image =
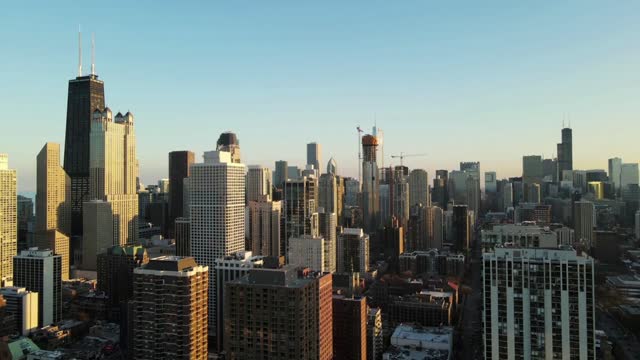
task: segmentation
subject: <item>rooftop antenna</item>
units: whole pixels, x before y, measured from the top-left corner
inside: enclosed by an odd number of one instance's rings
[[[95,75],[95,35],[96,34],[92,33],[91,44],[91,75]]]
[[[79,61],[78,66],[78,75],[79,77],[82,76],[82,46],[81,27],[79,24],[78,39],[78,48],[79,52],[78,55],[79,56],[78,61]]]

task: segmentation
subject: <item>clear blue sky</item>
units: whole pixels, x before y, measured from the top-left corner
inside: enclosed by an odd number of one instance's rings
[[[0,16],[0,108],[3,112],[0,130],[0,152],[9,153],[11,166],[19,170],[19,190],[30,191],[35,187],[35,156],[46,141],[64,143],[67,81],[75,76],[77,65],[77,29],[83,25],[85,70],[90,68],[90,32],[96,33],[97,72],[105,82],[107,104],[114,110],[131,111],[135,114],[141,177],[147,184],[167,175],[167,152],[187,148],[198,154],[213,147],[220,132],[231,129],[238,134],[245,163],[271,165],[280,158],[303,166],[306,142],[317,141],[323,145],[323,162],[333,155],[345,175],[356,175],[356,126],[371,127],[375,119],[385,131],[386,153],[429,153],[429,157],[406,159],[409,166],[426,168],[432,175],[435,168],[456,168],[459,161],[482,161],[482,170],[498,170],[498,177],[520,174],[522,154],[554,154],[563,118],[570,118],[574,133],[574,163],[579,168],[606,168],[606,158],[617,156],[636,163],[640,156],[640,90],[640,2],[626,1],[501,2],[369,1],[206,1],[198,2],[176,1],[96,2],[82,1],[15,1],[4,4]]]

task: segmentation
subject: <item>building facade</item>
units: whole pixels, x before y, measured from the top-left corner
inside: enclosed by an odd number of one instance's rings
[[[4,154],[0,154],[0,282],[3,286],[6,281],[10,281],[13,277],[13,257],[17,252],[17,189],[16,170],[9,169],[8,160],[8,155]]]

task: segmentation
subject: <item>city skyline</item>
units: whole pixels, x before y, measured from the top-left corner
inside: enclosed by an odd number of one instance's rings
[[[204,5],[176,10],[173,5],[161,5],[152,16],[145,13],[145,5],[121,4],[112,9],[79,6],[66,1],[56,6],[67,11],[50,11],[47,6],[10,5],[0,26],[5,48],[13,54],[0,60],[4,81],[14,85],[2,89],[0,100],[9,124],[5,127],[2,152],[10,154],[10,166],[18,172],[18,192],[35,192],[35,155],[44,142],[64,143],[67,84],[77,73],[77,26],[82,24],[84,73],[90,73],[90,33],[96,33],[96,72],[105,83],[106,105],[135,113],[142,183],[152,183],[168,176],[167,152],[178,150],[193,150],[199,163],[205,150],[214,150],[217,135],[229,129],[238,135],[245,165],[259,164],[273,169],[276,159],[303,167],[306,162],[306,144],[313,141],[322,145],[322,161],[335,157],[342,175],[357,177],[356,126],[369,130],[376,123],[385,133],[385,165],[393,164],[389,155],[404,153],[429,153],[427,157],[406,159],[409,168],[425,168],[432,179],[436,169],[457,169],[459,161],[480,161],[483,171],[497,170],[498,178],[520,175],[522,155],[555,155],[563,121],[574,129],[574,169],[607,168],[607,159],[618,156],[626,162],[639,162],[633,145],[640,126],[634,117],[640,110],[635,98],[634,86],[640,78],[632,66],[640,60],[640,52],[629,45],[640,26],[631,15],[639,10],[640,4],[616,4],[603,8],[587,2],[571,2],[544,10],[528,4],[459,8],[453,6],[408,2],[401,5],[366,4],[292,4],[243,6],[228,4]],[[614,140],[602,139],[602,129],[619,128]],[[105,21],[87,22],[87,12],[101,13]],[[487,139],[476,136],[481,132],[493,134]]]

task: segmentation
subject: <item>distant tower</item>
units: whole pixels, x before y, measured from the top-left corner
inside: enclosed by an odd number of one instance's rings
[[[231,153],[231,159],[232,163],[241,163],[240,144],[238,139],[235,133],[231,132],[223,132],[220,136],[217,142],[216,151],[225,151]]]
[[[307,144],[307,164],[312,165],[317,172],[318,176],[322,174],[321,163],[321,145],[315,142]]]
[[[362,173],[362,212],[365,232],[371,232],[376,230],[379,219],[379,171],[377,163],[377,150],[378,142],[376,137],[372,135],[365,135],[362,139],[363,154]]]
[[[187,209],[184,208],[185,193],[184,192],[184,179],[190,177],[190,167],[195,161],[195,156],[193,152],[189,151],[174,151],[169,153],[169,183],[171,187],[169,193],[169,211],[170,217],[169,221],[170,227],[174,228],[175,219],[182,217],[186,217],[185,213]]]
[[[562,129],[562,142],[557,144],[558,172],[558,179],[562,179],[562,175],[564,170],[573,170],[572,142],[572,129],[567,127]]]
[[[336,175],[338,175],[337,163],[335,159],[332,157],[328,162],[327,166],[326,173]]]
[[[16,171],[8,168],[8,156],[5,154],[0,154],[0,248],[0,285],[4,285],[5,280],[11,280],[13,276],[12,257],[16,254],[17,250],[17,190]]]

